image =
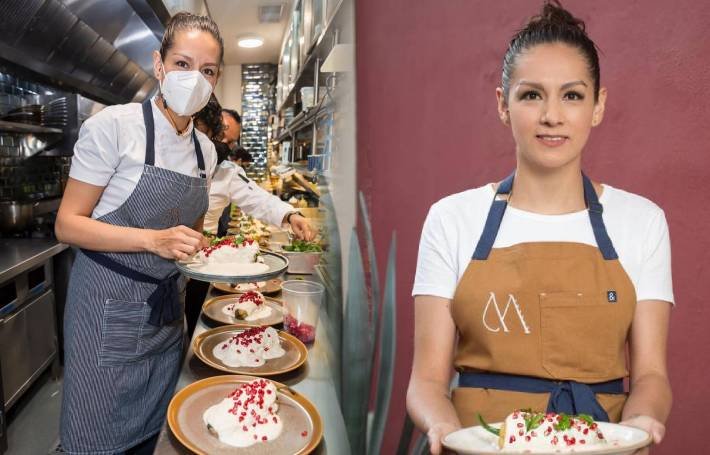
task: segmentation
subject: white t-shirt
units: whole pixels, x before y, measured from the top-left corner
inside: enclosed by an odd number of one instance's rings
[[[75,145],[70,174],[71,178],[87,183],[105,188],[92,214],[92,218],[98,218],[114,210],[123,204],[135,188],[142,174],[145,161],[146,145],[146,137],[141,103],[131,103],[107,107],[85,121],[81,128],[78,140]],[[184,133],[178,136],[175,130],[162,112],[154,105],[155,98],[152,102],[155,130],[155,166],[195,177],[200,176],[194,145],[192,139],[192,122]],[[196,130],[205,163],[206,175],[211,176],[216,166],[217,157],[214,145],[207,136]]]
[[[456,288],[470,261],[483,229],[495,192],[491,184],[449,196],[435,203],[431,208],[424,225],[420,242],[413,295],[429,295],[452,299]],[[635,286],[637,300],[659,300],[673,302],[670,241],[665,215],[657,205],[642,197],[604,184],[600,200],[604,208],[603,219],[622,266]],[[525,242],[575,242],[597,246],[587,210],[563,215],[543,215],[524,211],[508,205],[493,248],[506,247]]]
[[[204,229],[211,232],[217,232],[219,218],[227,205],[234,202],[243,212],[255,218],[273,225],[280,226],[285,216],[295,210],[291,205],[282,201],[259,186],[254,181],[245,182],[242,177],[246,178],[246,172],[235,163],[225,160],[217,167],[210,187],[209,208],[205,216]]]

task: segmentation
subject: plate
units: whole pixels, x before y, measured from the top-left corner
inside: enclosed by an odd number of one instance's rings
[[[268,376],[282,374],[298,368],[307,360],[307,350],[304,344],[293,336],[282,331],[277,331],[285,354],[280,358],[266,360],[265,364],[257,367],[231,367],[224,364],[212,354],[214,347],[252,327],[245,325],[232,325],[220,327],[206,331],[196,336],[193,342],[193,351],[204,363],[216,369],[234,374],[244,374],[258,376]]]
[[[307,398],[280,383],[272,381],[279,391],[277,393],[279,408],[278,414],[284,422],[284,427],[280,436],[274,440],[256,444],[246,448],[238,448],[224,444],[208,431],[202,419],[203,413],[210,407],[219,402],[241,384],[259,378],[250,376],[226,375],[207,378],[190,384],[175,395],[169,405],[167,415],[169,427],[181,444],[198,455],[216,454],[251,455],[284,454],[307,454],[314,450],[320,442],[323,433],[322,420],[315,407]]]
[[[525,452],[509,450],[499,450],[498,445],[498,437],[488,432],[481,426],[468,427],[451,433],[442,439],[442,444],[449,449],[459,454],[492,455],[515,453],[527,453],[539,455],[558,455],[562,453],[582,453],[592,455],[608,455],[612,454],[621,455],[632,454],[637,450],[652,444],[652,437],[645,431],[634,427],[604,422],[596,422],[609,443],[604,445],[580,447],[576,447],[574,452],[548,451],[541,451],[529,450]],[[501,423],[491,425],[499,429]]]
[[[272,310],[272,314],[268,317],[249,321],[240,320],[226,314],[222,311],[225,306],[235,302],[239,299],[239,295],[226,295],[212,298],[204,302],[202,309],[204,315],[210,319],[218,323],[232,325],[236,324],[250,326],[269,326],[281,324],[283,321],[283,309],[281,305],[278,301],[269,298],[265,298],[265,304],[269,306]]]
[[[265,282],[265,286],[257,290],[263,294],[272,294],[277,293],[281,291],[281,287],[282,279],[273,279]],[[214,288],[222,292],[236,294],[240,294],[246,291],[239,291],[232,286],[240,283],[229,284],[231,283],[217,283],[213,283]]]
[[[288,267],[288,259],[282,255],[274,252],[262,249],[260,252],[264,262],[269,268],[266,272],[252,275],[222,275],[201,273],[187,265],[191,263],[192,257],[184,261],[176,261],[175,263],[179,271],[187,277],[201,281],[214,282],[240,283],[260,281],[266,281],[276,278],[280,275],[285,272]]]

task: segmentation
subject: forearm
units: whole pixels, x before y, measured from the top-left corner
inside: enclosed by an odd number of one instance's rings
[[[448,387],[435,382],[419,379],[412,378],[407,393],[407,409],[415,424],[420,430],[426,433],[433,425],[442,424],[448,424],[458,428],[461,425],[450,398]]]
[[[149,250],[149,230],[111,225],[82,215],[67,215],[58,217],[55,227],[55,231],[58,241],[89,250],[108,252],[140,252]]]
[[[625,420],[640,415],[645,415],[653,418],[664,424],[670,412],[672,401],[672,395],[670,385],[667,377],[661,374],[649,373],[633,381],[631,385],[631,391],[622,414],[622,419]]]

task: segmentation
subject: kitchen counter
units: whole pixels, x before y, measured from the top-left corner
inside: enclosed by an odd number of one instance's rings
[[[315,341],[308,349],[308,360],[301,368],[286,374],[272,377],[276,381],[284,383],[303,395],[313,403],[321,416],[324,432],[322,441],[313,453],[347,455],[350,451],[345,424],[341,411],[333,379],[336,365],[331,341],[334,335],[322,305]],[[200,361],[192,352],[192,340],[182,367],[176,390],[177,392],[193,382],[207,377],[228,374],[211,368]],[[192,453],[181,445],[165,424],[160,434],[154,455],[187,454]],[[192,338],[217,325],[212,323],[201,315]],[[222,294],[210,287],[207,297],[208,299]],[[316,279],[314,275],[302,276],[309,280]],[[293,279],[295,276],[289,275],[286,279]]]
[[[28,239],[0,239],[0,283],[1,283],[12,277],[46,261],[49,258],[69,248],[69,246],[61,243],[54,239],[39,239],[32,238]]]

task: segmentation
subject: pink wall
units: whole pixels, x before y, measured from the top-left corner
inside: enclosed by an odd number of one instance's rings
[[[392,229],[398,232],[398,354],[394,393],[384,454],[394,452],[405,411],[404,402],[412,355],[413,313],[411,293],[421,226],[430,205],[442,196],[504,177],[514,166],[511,135],[496,119],[494,90],[500,79],[500,65],[508,40],[526,17],[536,12],[541,2],[525,0],[499,2],[463,0],[432,1],[380,0],[357,0],[358,131],[358,186],[368,195],[382,271]],[[672,318],[669,364],[675,399],[665,442],[655,454],[696,453],[704,436],[695,432],[710,406],[710,392],[707,374],[710,361],[710,306],[706,302],[710,272],[710,184],[710,24],[710,2],[698,0],[598,1],[567,0],[563,4],[587,22],[589,32],[601,49],[602,82],[609,90],[606,117],[601,127],[595,130],[586,151],[586,171],[594,178],[650,198],[665,209],[672,237],[674,284],[677,306]]]

